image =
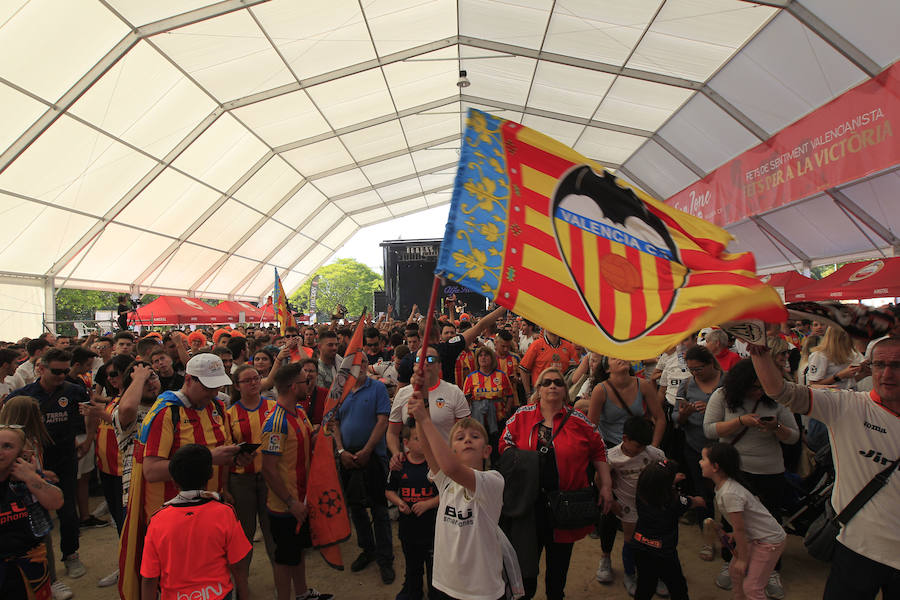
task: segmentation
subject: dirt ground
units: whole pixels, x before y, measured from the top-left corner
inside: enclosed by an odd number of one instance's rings
[[[354,539],[342,545],[343,560],[347,566],[343,572],[332,569],[315,553],[307,554],[307,574],[309,584],[321,591],[335,594],[336,600],[392,600],[400,590],[403,578],[403,556],[397,539],[395,522],[394,527],[395,567],[398,579],[390,586],[382,584],[375,563],[359,573],[350,573],[349,566],[359,552]],[[118,597],[116,587],[98,588],[95,582],[115,569],[117,562],[117,540],[114,526],[82,531],[80,556],[88,571],[84,577],[77,579],[66,578],[63,564],[58,565],[58,573],[74,592],[76,600],[112,600]],[[594,576],[600,551],[600,540],[586,538],[576,544],[568,576],[566,592],[568,600],[583,600],[601,598],[612,600],[625,600],[629,598],[622,584],[621,551],[621,532],[612,555],[616,579],[612,585],[598,584]],[[828,570],[828,566],[809,557],[803,548],[800,538],[789,536],[782,569],[786,598],[792,600],[809,600],[821,598]],[[698,526],[681,525],[679,551],[691,598],[695,600],[724,600],[731,597],[731,593],[717,588],[713,581],[722,561],[704,562],[697,556],[702,542]],[[255,543],[250,582],[256,600],[270,600],[274,592],[272,577],[263,546],[260,541]],[[543,587],[541,582],[536,598],[544,599]]]

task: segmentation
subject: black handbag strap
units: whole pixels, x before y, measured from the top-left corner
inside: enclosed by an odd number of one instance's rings
[[[566,408],[566,413],[563,418],[559,426],[554,433],[553,431],[550,438],[548,441],[547,446],[542,447],[540,451],[543,455],[548,453],[553,441],[557,436],[560,432],[572,413],[572,409]]]
[[[630,409],[629,407],[624,401],[618,390],[612,384],[607,381],[603,383],[608,385],[608,386],[613,392],[621,407],[628,413],[629,417],[633,417],[634,413]]]
[[[846,525],[856,514],[877,492],[887,484],[888,480],[900,462],[900,457],[890,465],[875,475],[875,476],[847,505],[834,520]]]
[[[749,427],[745,426],[735,437],[730,443],[732,446],[736,446],[737,442],[741,440],[748,431]],[[751,413],[755,413],[759,405],[761,398],[755,403]]]

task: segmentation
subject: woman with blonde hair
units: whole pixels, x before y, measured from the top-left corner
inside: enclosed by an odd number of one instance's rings
[[[859,366],[865,358],[859,352],[854,349],[851,339],[844,329],[829,326],[822,341],[810,355],[807,374],[809,385],[834,385],[842,389],[854,389],[856,383],[855,376],[861,371]]]

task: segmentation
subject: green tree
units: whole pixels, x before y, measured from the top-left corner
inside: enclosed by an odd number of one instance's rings
[[[811,277],[816,280],[825,278],[847,263],[841,263],[837,264],[828,264],[810,268]]]
[[[359,315],[364,307],[369,311],[373,311],[373,292],[383,285],[383,277],[364,264],[349,258],[345,258],[321,267],[289,298],[294,309],[305,313],[309,312],[309,298],[311,282],[316,275],[320,275],[317,299],[317,312],[332,313],[339,302],[346,307],[350,315]]]
[[[90,320],[95,319],[95,310],[110,310],[115,311],[118,303],[117,301],[119,294],[114,292],[109,292],[63,288],[57,292],[55,303],[57,321],[67,321]],[[62,334],[75,335],[75,327],[68,323],[58,325],[57,331]]]

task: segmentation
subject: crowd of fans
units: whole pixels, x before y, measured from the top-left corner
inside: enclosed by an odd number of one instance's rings
[[[115,525],[121,534],[131,518],[150,523],[139,545],[121,543],[122,563],[139,565],[143,600],[201,591],[205,600],[251,597],[247,584],[253,541],[259,531],[279,600],[331,598],[307,583],[303,550],[311,546],[306,491],[313,438],[328,433],[333,444],[359,553],[349,567],[355,573],[375,562],[385,585],[396,580],[393,535],[399,535],[405,573],[396,600],[467,598],[496,600],[521,584],[526,599],[537,595],[540,558],[543,554],[546,598],[563,599],[574,542],[588,535],[600,539],[596,580],[609,585],[616,579],[611,558],[621,530],[622,584],[635,598],[689,597],[677,550],[679,525],[701,527],[705,544],[688,550],[706,561],[723,561],[709,575],[735,598],[785,598],[780,559],[786,544],[785,520],[809,473],[837,468],[832,505],[838,513],[876,474],[900,455],[900,326],[880,340],[851,339],[843,329],[812,322],[775,323],[767,328],[767,347],[750,346],[715,328],[691,334],[669,352],[637,363],[598,355],[499,308],[480,318],[454,314],[437,318],[426,341],[424,317],[415,309],[405,322],[384,315],[364,331],[360,374],[327,432],[320,431],[329,389],[341,371],[354,326],[351,321],[299,327],[240,326],[69,337],[50,333],[1,345],[0,357],[0,537],[0,598],[73,597],[57,568],[48,511],[56,512],[59,558],[69,579],[87,574],[79,555],[79,529]],[[843,528],[826,588],[825,598],[900,598],[899,518],[900,484],[896,476]],[[98,481],[106,502],[91,513],[88,492]],[[115,571],[98,580],[100,587],[113,586],[126,574]]]

